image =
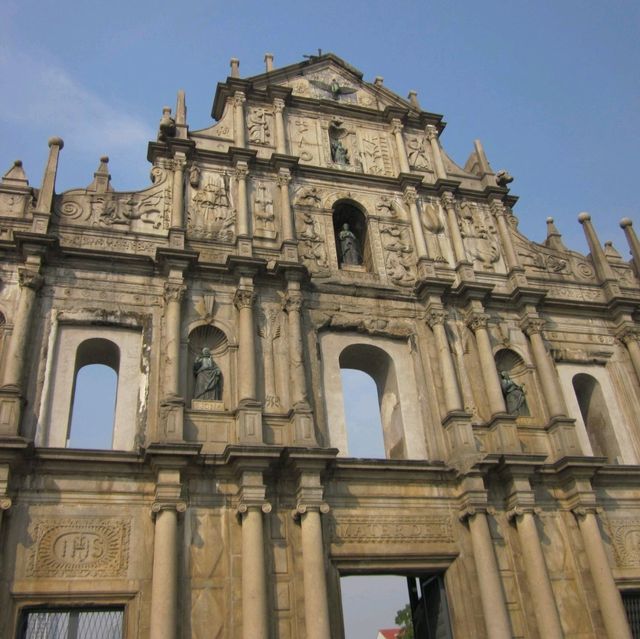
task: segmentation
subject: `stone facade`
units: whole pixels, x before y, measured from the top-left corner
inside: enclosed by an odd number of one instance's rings
[[[39,606],[118,606],[124,609],[124,636],[161,638],[342,638],[339,575],[365,573],[443,576],[453,637],[630,638],[620,592],[640,588],[640,322],[640,246],[629,220],[621,221],[634,257],[627,263],[610,243],[601,246],[588,214],[579,215],[591,251],[587,257],[566,248],[551,219],[543,245],[520,235],[507,172],[494,173],[478,141],[464,168],[453,163],[440,144],[442,116],[422,111],[414,93],[406,101],[330,53],[279,69],[242,79],[233,60],[231,76],[217,87],[212,113],[215,125],[193,132],[187,124],[184,94],[179,94],[175,114],[165,107],[156,141],[148,144],[152,186],[137,192],[116,192],[111,188],[107,157],[102,159],[89,187],[56,194],[55,178],[62,141],[53,137],[41,188],[31,187],[18,161],[0,181],[0,333],[2,376],[0,392],[0,626],[11,637],[26,612]],[[83,364],[105,363],[119,374],[112,451],[67,448],[74,379]],[[340,374],[344,367],[368,372],[377,383],[387,459],[365,460],[349,457]],[[356,248],[345,249],[345,225],[353,235]],[[206,348],[217,369],[203,364]]]

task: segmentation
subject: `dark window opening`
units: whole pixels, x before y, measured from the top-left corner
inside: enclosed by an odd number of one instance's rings
[[[622,592],[622,599],[626,612],[633,639],[640,639],[640,591],[635,591],[628,591]]]
[[[124,607],[114,607],[86,608],[40,608],[23,610],[16,639],[123,639]]]

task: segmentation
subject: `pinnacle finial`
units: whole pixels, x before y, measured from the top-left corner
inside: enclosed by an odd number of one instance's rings
[[[266,71],[267,73],[273,71],[273,67],[274,57],[272,53],[265,53],[265,54],[264,58]]]
[[[240,77],[239,70],[240,63],[239,59],[234,57],[235,58],[231,58],[230,62],[231,72],[231,77],[235,78],[239,78]]]

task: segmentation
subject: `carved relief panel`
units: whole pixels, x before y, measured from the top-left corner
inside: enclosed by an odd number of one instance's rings
[[[466,253],[469,259],[473,264],[475,269],[483,271],[495,271],[500,261],[501,255],[496,229],[490,214],[483,205],[473,202],[465,201],[459,206],[458,221]]]
[[[165,235],[170,223],[170,213],[172,190],[171,172],[160,166],[154,166],[151,172],[153,186],[141,191],[115,193],[114,191],[94,192],[83,189],[68,191],[56,197],[54,201],[54,222],[60,225],[97,227],[117,231],[134,232],[157,235]]]
[[[253,214],[253,235],[260,238],[275,239],[277,236],[277,224],[274,206],[273,183],[263,180],[255,179],[251,181],[251,198]]]
[[[197,167],[192,167],[190,172],[188,192],[187,225],[188,234],[192,237],[232,243],[235,237],[236,210],[231,186],[231,177],[228,171],[215,172],[211,171],[202,171]]]

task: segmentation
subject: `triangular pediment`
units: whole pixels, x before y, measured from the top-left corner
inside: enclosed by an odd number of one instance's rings
[[[305,62],[278,69],[271,72],[248,78],[254,88],[264,90],[274,86],[280,86],[291,90],[293,96],[318,100],[325,100],[331,103],[369,108],[381,111],[391,107],[407,110],[415,110],[414,106],[408,101],[384,87],[381,82],[369,83],[364,81],[362,73],[332,53],[320,56],[316,56]]]

